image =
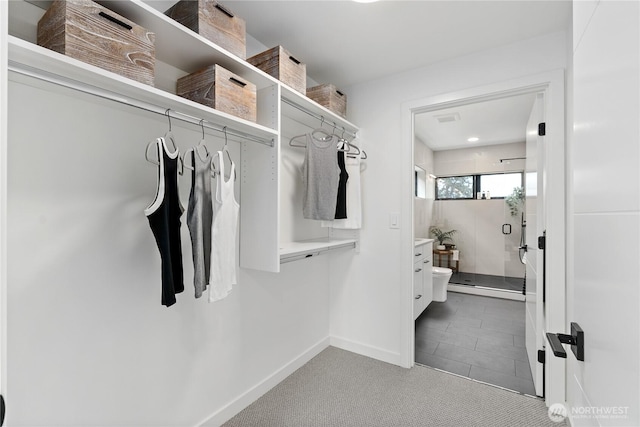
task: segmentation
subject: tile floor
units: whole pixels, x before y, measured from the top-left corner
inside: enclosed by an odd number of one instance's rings
[[[415,359],[417,363],[440,369],[527,394],[536,395],[532,379],[525,347],[525,307],[523,302],[458,293],[448,292],[447,302],[432,302],[416,321]]]
[[[508,277],[460,272],[458,273],[453,273],[449,283],[478,286],[515,291],[522,292],[523,284],[523,278],[513,277]]]

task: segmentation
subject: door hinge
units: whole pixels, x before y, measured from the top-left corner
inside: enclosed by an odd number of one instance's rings
[[[546,134],[546,123],[544,122],[538,124],[538,135],[541,136],[545,136]]]
[[[537,355],[537,359],[538,363],[540,363],[544,364],[545,362],[545,350],[538,350]]]
[[[546,236],[544,235],[538,237],[538,249],[543,250],[545,249],[546,241]]]

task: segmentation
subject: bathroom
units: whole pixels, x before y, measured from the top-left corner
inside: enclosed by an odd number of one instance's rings
[[[434,238],[432,263],[433,300],[416,320],[416,363],[422,364],[535,396],[525,344],[525,291],[526,259],[525,238],[527,213],[525,183],[528,120],[534,107],[536,93],[530,93],[416,114],[414,125],[414,159],[415,167],[414,232],[416,238]]]

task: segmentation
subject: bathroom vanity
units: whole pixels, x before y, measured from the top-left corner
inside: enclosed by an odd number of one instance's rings
[[[432,255],[433,239],[420,238],[416,238],[414,252],[414,272],[413,276],[414,304],[414,320],[420,315],[433,300],[432,264]]]

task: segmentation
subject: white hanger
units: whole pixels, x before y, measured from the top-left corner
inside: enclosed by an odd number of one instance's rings
[[[187,161],[188,157],[187,158],[188,153],[192,152],[196,153],[201,159],[204,158],[206,159],[209,155],[209,152],[205,144],[205,137],[204,124],[203,126],[204,119],[200,119],[200,124],[202,131],[202,138],[197,145],[186,150],[182,157],[182,164],[184,168],[191,170],[195,170],[193,165],[189,165]],[[204,155],[200,154],[202,149],[204,150]]]
[[[233,164],[233,161],[228,150],[227,127],[224,125],[223,130],[225,138],[225,143],[222,149],[222,152],[227,154],[229,159],[230,164]],[[220,159],[217,152],[213,157],[211,161],[211,167],[212,175],[214,178],[221,173],[216,169],[215,164],[215,160],[217,157],[219,162],[222,160]],[[238,179],[237,178],[237,173],[234,167],[234,180]],[[229,176],[227,179],[231,177]],[[226,177],[222,177],[223,179]]]
[[[160,164],[160,158],[156,159],[149,157],[149,148],[156,144],[160,144],[160,138],[156,138],[147,144],[147,147],[144,151],[144,158],[150,163],[159,166]],[[164,135],[165,145],[167,140],[171,141],[171,145],[173,145],[173,150],[174,152],[178,151],[178,147],[171,131],[171,115],[169,114],[170,108],[167,108],[166,114],[169,121],[169,130]],[[180,175],[182,175],[182,171],[180,171]],[[179,161],[183,161],[180,158]],[[182,167],[179,168],[182,169]]]

